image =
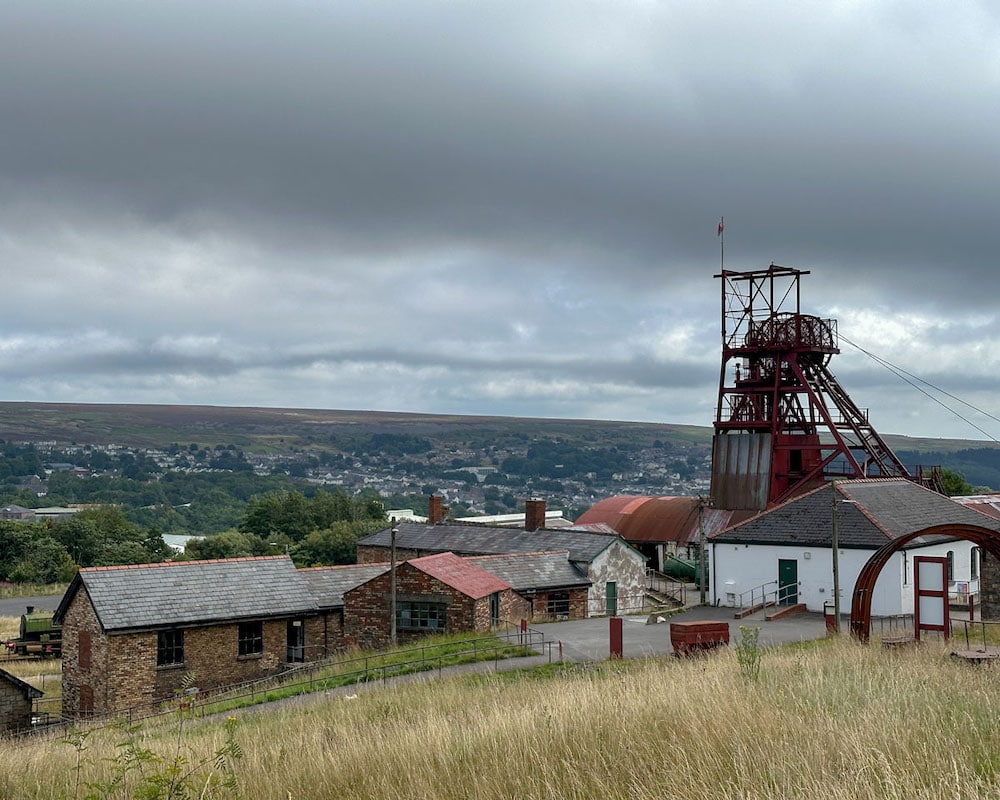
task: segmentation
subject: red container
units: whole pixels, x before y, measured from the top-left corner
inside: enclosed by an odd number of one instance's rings
[[[701,621],[699,622],[676,622],[670,624],[671,643],[677,655],[686,655],[690,653],[713,649],[720,646],[728,644],[730,636],[728,622]]]

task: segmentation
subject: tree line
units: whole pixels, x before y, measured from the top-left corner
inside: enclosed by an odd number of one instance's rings
[[[357,539],[386,525],[382,503],[373,497],[352,497],[342,492],[316,491],[310,498],[296,490],[280,490],[251,497],[237,526],[214,536],[190,540],[184,554],[177,554],[165,544],[159,529],[131,522],[123,510],[112,506],[100,506],[82,510],[66,519],[37,521],[0,520],[0,581],[20,583],[57,583],[69,581],[79,567],[102,566],[161,562],[169,558],[175,560],[289,554],[298,566],[355,563]]]

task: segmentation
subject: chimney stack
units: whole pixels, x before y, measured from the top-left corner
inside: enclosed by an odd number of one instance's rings
[[[545,527],[546,515],[546,501],[542,499],[530,499],[525,501],[525,531],[535,531]]]
[[[443,520],[442,497],[437,495],[432,495],[429,497],[428,512],[428,524],[433,525],[441,524]]]

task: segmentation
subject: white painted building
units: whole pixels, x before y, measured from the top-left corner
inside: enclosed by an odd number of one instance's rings
[[[709,538],[710,596],[715,604],[737,608],[756,604],[763,594],[771,598],[779,592],[784,603],[803,603],[809,611],[824,611],[824,604],[834,599],[832,537],[836,512],[841,614],[850,613],[853,589],[861,569],[878,549],[893,539],[943,524],[1000,530],[1000,522],[961,505],[947,498],[904,479],[840,480],[834,489],[829,486],[819,488],[716,534]],[[872,597],[871,615],[886,616],[914,613],[914,557],[937,556],[949,558],[949,590],[954,602],[965,602],[970,594],[978,593],[979,554],[972,542],[953,536],[930,535],[917,538],[889,560],[879,575]]]

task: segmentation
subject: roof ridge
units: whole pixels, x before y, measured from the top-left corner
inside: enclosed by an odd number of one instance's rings
[[[298,568],[298,572],[323,571],[329,571],[341,569],[348,569],[362,567],[391,566],[389,561],[384,562],[370,562],[350,564],[328,565],[321,565],[309,567]]]
[[[273,556],[251,556],[228,558],[194,560],[186,561],[170,561],[135,564],[98,566],[80,568],[79,572],[93,572],[123,570],[133,570],[149,568],[160,568],[180,566],[199,565],[218,563],[225,563],[259,561],[286,559],[291,560],[288,555],[275,555]]]
[[[564,547],[559,549],[519,552],[508,553],[488,554],[465,557],[468,559],[492,559],[529,556],[534,555],[545,555],[568,554],[569,550]]]

